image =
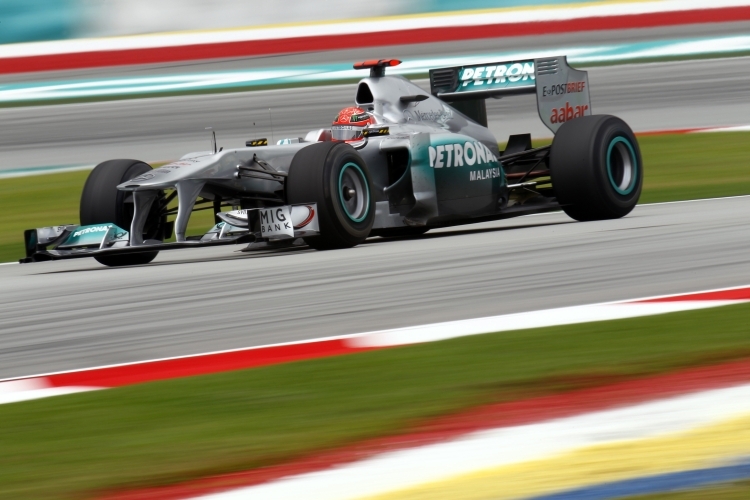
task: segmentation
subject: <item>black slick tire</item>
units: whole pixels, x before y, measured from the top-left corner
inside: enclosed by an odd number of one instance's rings
[[[104,161],[96,166],[89,175],[83,189],[80,205],[80,225],[90,225],[108,223],[113,223],[121,228],[129,231],[133,216],[133,206],[131,194],[117,189],[118,185],[151,170],[151,166],[141,161],[126,159]],[[148,264],[158,255],[158,251],[151,251],[116,255],[97,255],[94,259],[107,266],[123,266]],[[159,213],[159,208],[155,204],[149,214],[144,235],[144,239],[162,239],[164,222]]]
[[[286,183],[286,195],[288,204],[317,203],[320,236],[305,238],[305,242],[310,246],[320,250],[352,247],[364,241],[370,235],[375,215],[375,203],[371,193],[372,183],[366,163],[354,148],[343,142],[321,142],[305,147],[296,153],[291,163]]]
[[[608,115],[593,115],[577,118],[563,124],[557,132],[552,144],[549,161],[553,188],[558,201],[568,216],[579,221],[614,219],[625,216],[634,208],[640,197],[643,179],[643,164],[638,143],[630,127],[621,119]]]

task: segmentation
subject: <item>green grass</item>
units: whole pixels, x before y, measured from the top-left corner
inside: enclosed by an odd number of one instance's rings
[[[79,498],[103,489],[164,485],[212,474],[242,470],[278,462],[364,438],[396,432],[426,418],[485,403],[534,396],[750,355],[749,304],[668,315],[486,335],[256,369],[167,381],[0,406],[0,498]]]
[[[724,484],[686,491],[628,497],[627,500],[704,500],[708,499],[715,500],[746,500],[750,498],[750,481],[743,481],[734,483]]]
[[[750,194],[750,134],[742,132],[679,135],[649,136],[639,138],[644,164],[644,187],[640,202],[645,203],[742,195]]]
[[[639,203],[649,203],[742,195],[750,194],[750,132],[723,132],[718,133],[683,134],[640,136],[638,140],[641,149],[644,166],[644,185]],[[551,140],[534,141],[533,147],[538,147],[551,143]]]
[[[78,210],[82,188],[89,172],[72,172],[49,175],[6,179],[0,180],[0,197],[3,201],[0,213],[0,262],[4,262],[16,260],[24,256],[23,231],[26,229],[79,222]]]
[[[750,133],[717,133],[711,134],[652,136],[639,138],[645,167],[645,182],[640,203],[681,200],[750,194]],[[78,206],[87,171],[0,180],[0,195],[4,209],[0,214],[0,262],[12,261],[24,256],[22,232],[30,228],[78,222]],[[212,225],[212,216],[209,210],[195,213],[190,226],[190,234],[200,234]],[[542,145],[545,141],[539,141],[535,146]]]

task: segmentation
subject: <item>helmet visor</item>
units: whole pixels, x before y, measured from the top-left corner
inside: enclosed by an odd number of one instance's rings
[[[349,126],[344,125],[332,126],[332,140],[345,141],[352,140],[361,138],[363,135],[362,131],[362,127]]]

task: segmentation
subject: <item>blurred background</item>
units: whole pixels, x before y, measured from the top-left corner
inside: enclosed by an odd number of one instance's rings
[[[170,31],[232,28],[287,23],[306,23],[325,20],[346,19],[460,10],[557,4],[567,3],[563,0],[384,0],[376,2],[365,0],[329,0],[323,3],[306,0],[265,1],[223,0],[96,0],[3,0],[0,4],[0,43],[59,40],[73,38],[117,36]],[[595,0],[584,0],[577,3],[590,2]]]
[[[421,446],[414,430],[487,429],[541,423],[565,413],[583,418],[546,441],[532,430],[507,446],[522,464],[526,450],[580,433],[582,446],[625,439],[622,449],[559,458],[525,474],[489,475],[500,488],[480,494],[472,483],[453,495],[442,485],[418,498],[505,498],[514,494],[506,481],[525,480],[516,498],[750,499],[750,267],[747,223],[750,201],[750,0],[647,0],[0,0],[0,295],[0,498],[162,499],[165,487],[292,464],[320,452],[396,436],[395,442]],[[24,255],[23,230],[78,222],[82,187],[95,164],[113,158],[138,158],[156,167],[208,146],[206,127],[214,127],[220,148],[243,147],[248,139],[296,138],[329,125],[337,110],[351,106],[361,72],[351,70],[355,60],[396,57],[404,62],[390,69],[429,91],[428,68],[562,55],[588,73],[593,112],[621,116],[637,134],[645,168],[641,205],[625,219],[576,223],[560,212],[438,229],[416,238],[372,238],[353,249],[330,251],[249,252],[227,247],[163,251],[151,265],[109,270],[88,259],[13,265]],[[552,317],[580,314],[580,305],[743,286],[702,300],[728,307],[486,335],[255,369],[212,373],[192,358],[187,364],[206,375],[151,382],[137,373],[133,386],[105,390],[120,383],[94,378],[47,387],[39,374],[126,365],[138,372],[138,362],[414,326],[522,314]],[[535,147],[550,144],[552,135],[539,119],[535,94],[487,100],[488,126],[502,147],[511,134],[531,133]],[[674,474],[691,473],[715,489],[691,491],[691,475],[679,496],[637,497],[643,479],[661,496]],[[215,224],[213,212],[204,210],[191,217],[189,234],[200,235]],[[627,409],[647,405],[631,414],[589,414],[620,405]],[[503,12],[476,12],[506,8],[524,11],[510,23]],[[573,474],[580,488],[606,486],[606,493],[570,489]],[[501,448],[489,442],[487,457]],[[679,395],[690,401],[672,407]],[[462,463],[448,452],[448,464]]]

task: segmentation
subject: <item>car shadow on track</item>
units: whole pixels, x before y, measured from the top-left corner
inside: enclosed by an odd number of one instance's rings
[[[120,267],[109,267],[96,263],[91,268],[73,269],[69,269],[36,273],[39,275],[56,274],[73,273],[91,271],[103,271],[115,269],[130,269],[148,267],[166,266],[170,265],[226,261],[233,260],[243,260],[249,257],[255,258],[279,256],[289,253],[309,252],[314,251],[307,246],[299,247],[283,248],[253,252],[243,252],[239,249],[235,250],[230,254],[219,256],[215,256],[200,258],[189,258],[152,262],[148,264]]]
[[[546,227],[574,223],[576,221],[562,221],[497,227],[469,228],[462,226],[458,226],[454,229],[437,232],[429,232],[425,234],[409,236],[376,237],[370,238],[360,245],[378,245],[390,242],[412,240],[438,240],[444,238],[466,235],[508,231],[532,228]],[[308,253],[316,251],[307,246],[283,247],[282,248],[251,251],[243,251],[244,249],[238,249],[227,255],[201,258],[190,258],[160,261],[147,264],[127,267],[128,268],[150,267],[225,261],[263,258],[280,256],[288,254]],[[92,271],[104,271],[123,268],[110,268],[97,263],[90,267],[79,269],[69,269],[37,273],[41,275],[72,273]]]
[[[394,241],[428,239],[437,239],[457,236],[515,230],[544,227],[576,223],[573,219],[568,221],[549,222],[543,223],[518,225],[502,227],[478,228],[474,229],[458,226],[454,229],[448,230],[442,230],[439,232],[429,232],[425,234],[407,236],[377,237],[366,240],[363,244],[380,244]]]

